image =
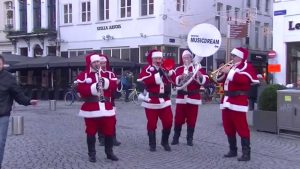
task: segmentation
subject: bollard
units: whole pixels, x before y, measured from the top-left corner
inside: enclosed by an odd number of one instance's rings
[[[22,116],[12,116],[12,134],[15,135],[22,135],[24,132],[24,117]]]
[[[56,100],[49,100],[49,108],[51,111],[55,111],[56,109]]]

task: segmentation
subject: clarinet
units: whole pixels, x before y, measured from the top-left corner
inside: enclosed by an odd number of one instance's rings
[[[105,100],[103,88],[103,79],[101,75],[102,70],[101,67],[97,70],[98,80],[99,80],[98,83],[99,97],[99,101],[101,102],[105,102]]]

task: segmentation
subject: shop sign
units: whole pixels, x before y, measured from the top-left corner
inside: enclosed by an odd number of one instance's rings
[[[293,21],[289,21],[289,29],[287,30],[300,30],[300,23],[293,24]]]
[[[269,64],[268,67],[268,72],[271,73],[276,73],[281,72],[281,65],[279,64]]]
[[[279,11],[274,11],[274,16],[282,15],[286,15],[286,10],[277,10]]]
[[[118,25],[114,25],[102,26],[97,27],[98,32],[99,31],[104,30],[120,29],[121,29],[121,25],[119,23]]]

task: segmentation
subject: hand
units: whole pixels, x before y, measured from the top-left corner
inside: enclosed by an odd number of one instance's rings
[[[222,74],[223,73],[229,74],[227,73],[231,70],[231,66],[227,66],[222,69],[221,70]]]
[[[196,75],[198,78],[202,78],[203,76],[203,75],[199,70],[196,74]]]
[[[158,71],[160,75],[160,76],[164,76],[164,73],[162,69],[158,69]]]
[[[30,104],[33,105],[37,105],[38,101],[39,100],[30,100]]]

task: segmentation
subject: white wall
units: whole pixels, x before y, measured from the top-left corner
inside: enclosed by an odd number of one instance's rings
[[[285,10],[287,11],[286,15],[282,15],[276,16],[273,17],[273,48],[277,53],[277,55],[275,59],[270,59],[268,60],[272,63],[279,63],[281,66],[281,72],[279,73],[275,73],[274,76],[274,82],[277,83],[282,84],[286,84],[286,72],[287,58],[286,53],[287,55],[286,46],[286,42],[291,42],[300,41],[300,30],[290,31],[288,29],[288,21],[293,20],[294,20],[294,22],[300,23],[300,10],[299,8],[300,0],[294,0],[292,1],[286,1],[275,3],[274,4],[274,11]]]

